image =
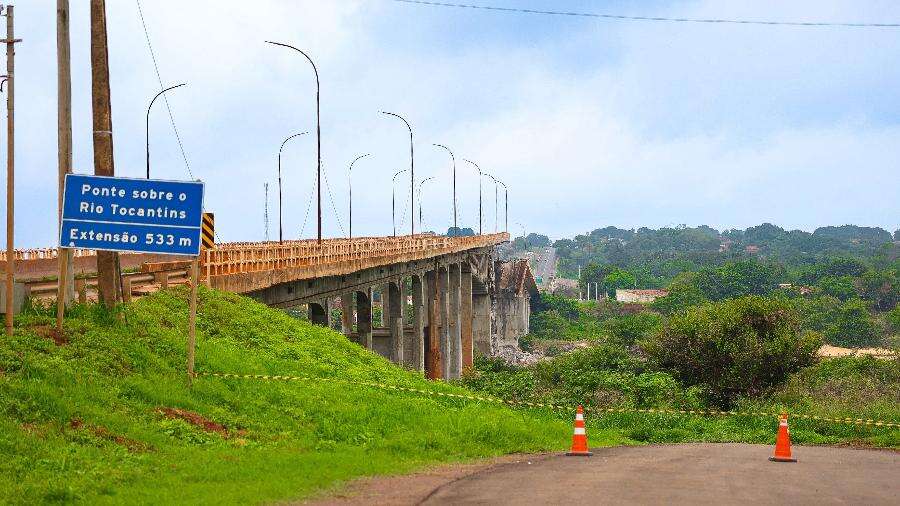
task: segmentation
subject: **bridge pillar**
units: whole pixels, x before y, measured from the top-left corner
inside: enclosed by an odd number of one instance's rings
[[[326,299],[318,303],[308,303],[309,313],[309,319],[313,324],[322,326],[329,327],[330,323],[329,315],[330,315],[329,301]]]
[[[449,265],[448,272],[449,276],[448,311],[448,322],[449,354],[447,367],[449,374],[448,379],[457,379],[461,376],[462,364],[462,358],[461,353],[462,349],[461,340],[460,315],[461,305],[460,299],[461,291],[461,265],[457,263]]]
[[[449,275],[449,269],[445,267],[440,267],[437,272],[438,302],[439,336],[440,358],[440,363],[441,377],[446,380],[452,378],[451,373],[451,359],[450,331],[449,324],[450,320],[449,309],[450,282]]]
[[[354,292],[351,292],[342,294],[340,298],[341,302],[342,315],[341,322],[341,331],[345,336],[349,336],[353,332],[354,314],[354,309],[353,305],[354,297]]]
[[[472,297],[473,303],[472,313],[473,311],[473,338],[474,348],[481,354],[488,357],[491,353],[491,302],[489,293],[479,293],[475,292]]]
[[[425,372],[425,340],[424,335],[425,311],[425,299],[423,278],[419,275],[413,275],[411,281],[413,311],[413,324],[412,353],[411,362],[412,366],[416,371]]]
[[[366,291],[356,291],[357,322],[357,330],[359,338],[359,344],[369,350],[373,350],[372,326],[372,289],[367,287]]]
[[[387,315],[388,326],[391,336],[391,344],[390,353],[391,361],[398,365],[402,365],[404,360],[404,320],[403,315],[404,295],[403,297],[402,281],[397,283],[390,283],[386,285],[388,288],[388,306],[383,314]]]
[[[381,317],[380,326],[383,328],[390,328],[389,316],[390,296],[390,289],[391,283],[386,283],[380,287],[381,313]]]
[[[472,273],[468,264],[466,262],[461,273],[460,294],[460,322],[461,344],[462,348],[461,353],[462,370],[464,371],[473,366],[473,296]]]
[[[427,325],[425,365],[426,377],[430,379],[439,379],[442,377],[440,364],[440,354],[439,313],[440,301],[439,292],[437,270],[425,272],[425,287],[426,303]]]

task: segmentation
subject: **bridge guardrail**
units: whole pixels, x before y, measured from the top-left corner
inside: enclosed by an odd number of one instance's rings
[[[395,237],[344,239],[331,239],[318,243],[314,240],[255,243],[227,243],[202,252],[203,275],[208,279],[219,276],[286,269],[324,267],[365,260],[370,261],[380,260],[387,264],[391,258],[417,257],[424,258],[480,247],[492,246],[509,240],[507,232],[475,236],[452,237],[425,235]]]

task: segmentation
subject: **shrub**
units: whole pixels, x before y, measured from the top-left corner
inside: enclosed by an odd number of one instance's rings
[[[818,284],[823,294],[836,298],[842,301],[846,301],[857,296],[857,292],[852,280],[854,279],[849,276],[843,276],[837,277],[829,276],[820,279]]]
[[[889,330],[894,333],[900,333],[900,305],[896,305],[892,310],[887,313],[887,321]]]
[[[631,315],[627,315],[607,320],[603,323],[603,329],[605,333],[621,344],[626,346],[630,346],[634,344],[636,340],[649,337],[658,332],[662,324],[662,317],[658,314],[650,312],[642,312]]]
[[[671,317],[661,332],[655,336],[642,342],[642,348],[660,368],[671,371],[686,386],[702,386],[709,403],[725,408],[729,407],[736,398],[743,395],[758,395],[783,382],[789,374],[813,363],[822,338],[816,333],[802,332],[798,315],[788,301],[753,296],[697,306]]]
[[[657,299],[650,304],[651,308],[664,314],[671,314],[685,309],[691,306],[697,305],[707,301],[707,300],[696,284],[697,273],[687,272],[678,275],[668,287],[669,293],[667,296]]]
[[[863,347],[878,344],[878,329],[864,302],[858,299],[853,299],[842,304],[836,312],[833,322],[825,330],[825,335],[829,343],[837,346],[850,347]]]

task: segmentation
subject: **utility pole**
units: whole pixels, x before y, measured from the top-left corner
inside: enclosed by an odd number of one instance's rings
[[[268,203],[268,183],[264,183],[265,198],[264,205],[264,219],[265,241],[268,242],[269,240],[269,226]]]
[[[73,158],[72,135],[71,83],[69,19],[69,0],[57,0],[57,53],[58,75],[58,220],[61,227],[65,175],[72,172]],[[74,271],[72,250],[64,247],[61,242],[58,254],[59,268],[57,302],[57,328],[61,330],[65,308],[69,306],[74,298]]]
[[[115,176],[114,165],[109,72],[105,0],[90,0],[91,28],[90,32],[91,40],[93,136],[94,162],[94,174],[101,176]],[[118,253],[109,251],[97,251],[98,292],[100,301],[110,308],[118,301],[117,293],[118,289],[117,276]]]
[[[6,6],[7,28],[7,38],[3,41],[7,46],[7,106],[8,116],[7,126],[8,132],[7,155],[7,250],[6,277],[6,285],[5,324],[7,336],[13,334],[13,324],[15,268],[14,235],[14,96],[15,77],[14,66],[15,43],[20,42],[14,35],[14,6]]]

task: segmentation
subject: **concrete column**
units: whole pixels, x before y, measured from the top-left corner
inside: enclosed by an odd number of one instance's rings
[[[481,354],[487,356],[491,355],[491,306],[490,295],[486,293],[475,293],[473,296],[473,334],[474,348]]]
[[[460,264],[451,264],[448,269],[449,279],[448,302],[448,315],[449,361],[447,368],[449,372],[448,379],[458,379],[461,375],[462,366],[460,316],[461,305],[460,300],[461,271]]]
[[[329,305],[327,300],[324,300],[319,303],[308,303],[309,313],[309,319],[312,324],[329,327]]]
[[[460,322],[462,369],[464,371],[473,366],[473,315],[472,272],[465,269],[461,272],[460,299]]]
[[[388,316],[390,301],[390,287],[391,283],[386,283],[380,287],[381,310],[382,308],[380,326],[383,328],[389,328],[389,314]]]
[[[426,287],[426,307],[428,331],[427,334],[427,344],[425,361],[426,375],[429,379],[440,379],[442,376],[441,366],[440,341],[439,324],[440,326],[439,295],[437,270],[430,271],[425,274]]]
[[[441,364],[440,368],[443,379],[451,379],[451,358],[449,301],[450,288],[449,271],[446,267],[440,267],[437,274],[438,280],[437,286],[438,288],[438,313],[440,321],[439,334]]]
[[[388,290],[389,295],[387,311],[385,313],[388,317],[388,325],[391,335],[391,351],[390,355],[391,359],[395,364],[402,365],[404,360],[403,309],[403,302],[402,289],[399,283],[388,283]]]
[[[348,336],[353,332],[354,312],[353,302],[354,300],[354,292],[343,293],[340,298],[342,311],[341,330],[344,335]]]
[[[424,329],[426,317],[426,313],[424,285],[422,276],[417,275],[412,277],[411,288],[412,292],[413,314],[413,350],[412,365],[414,369],[420,372],[425,372],[425,344]]]
[[[356,291],[357,320],[357,330],[359,338],[359,344],[369,350],[373,350],[372,327],[372,289],[369,288],[364,291]]]

